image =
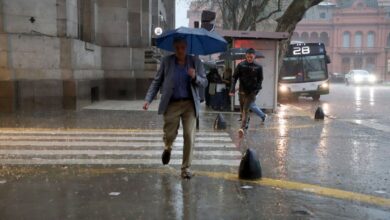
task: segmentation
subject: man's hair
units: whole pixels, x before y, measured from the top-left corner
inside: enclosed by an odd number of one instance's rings
[[[255,49],[251,48],[250,48],[246,50],[246,54],[255,54]]]
[[[183,43],[187,44],[187,42],[185,38],[180,36],[179,37],[175,37],[173,40],[173,44],[179,43]]]

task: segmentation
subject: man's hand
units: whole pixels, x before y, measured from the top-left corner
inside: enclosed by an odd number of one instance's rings
[[[192,78],[190,79],[195,79],[196,75],[195,69],[193,68],[189,68],[188,71],[188,75]]]
[[[235,92],[231,92],[230,91],[229,96],[234,96],[235,94]]]
[[[143,106],[144,111],[145,110],[148,110],[150,103],[146,101]]]

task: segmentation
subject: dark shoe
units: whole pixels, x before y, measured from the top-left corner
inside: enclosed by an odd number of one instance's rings
[[[171,154],[171,151],[167,150],[164,150],[163,154],[162,155],[162,161],[163,165],[167,165],[169,163]]]
[[[264,123],[267,117],[266,113],[264,116],[264,117],[261,118],[263,123]]]
[[[192,178],[192,174],[189,169],[183,169],[181,173],[181,177],[184,179],[191,179]]]

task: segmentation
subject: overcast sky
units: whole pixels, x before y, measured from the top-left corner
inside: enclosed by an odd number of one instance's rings
[[[188,27],[188,22],[189,22],[187,18],[187,11],[189,6],[188,2],[190,2],[187,0],[176,0],[176,27],[178,27],[183,26]]]

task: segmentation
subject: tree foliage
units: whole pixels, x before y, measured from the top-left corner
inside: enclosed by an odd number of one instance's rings
[[[221,15],[223,29],[240,30],[256,30],[256,25],[268,19],[274,20],[277,24],[274,31],[281,32],[289,32],[289,38],[281,44],[281,55],[289,43],[295,27],[304,16],[305,12],[315,5],[319,4],[323,0],[206,0],[191,0],[195,2],[199,8],[207,8],[215,11]]]

